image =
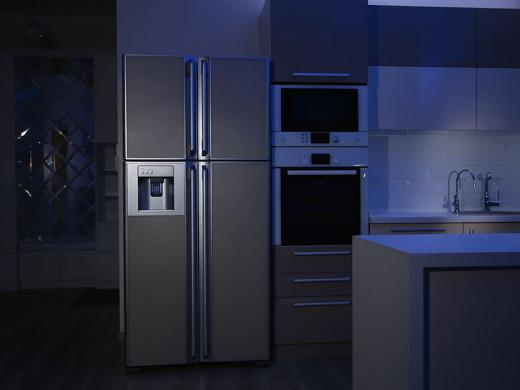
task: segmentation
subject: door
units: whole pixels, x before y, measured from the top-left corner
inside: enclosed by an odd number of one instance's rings
[[[192,102],[194,83],[189,81],[191,73],[195,72],[194,64],[185,62],[184,57],[150,56],[138,56],[130,55],[125,57],[125,150],[127,159],[146,160],[185,159],[187,142],[186,130],[193,121],[194,114]]]
[[[223,160],[269,160],[269,127],[268,123],[269,107],[269,95],[268,60],[264,58],[238,59],[217,58],[201,59],[199,66],[200,75],[199,86],[199,119],[200,159]]]
[[[351,245],[353,235],[359,235],[362,230],[362,199],[362,177],[359,168],[318,169],[282,168],[280,170],[279,219],[281,239],[281,245]]]
[[[206,213],[205,223],[206,231],[200,235],[208,240],[205,255],[200,256],[204,264],[201,264],[202,274],[206,274],[205,285],[207,296],[202,305],[206,304],[205,313],[202,314],[202,356],[213,362],[259,360],[266,360],[270,358],[270,284],[269,280],[270,258],[269,228],[270,224],[270,194],[269,162],[214,162],[202,164],[202,191],[207,194],[207,204],[203,208]]]
[[[141,366],[185,363],[188,359],[189,321],[188,315],[190,311],[188,307],[189,296],[187,279],[190,274],[187,265],[187,226],[185,201],[185,164],[171,164],[173,191],[173,208],[169,205],[162,210],[144,210],[139,213],[141,206],[137,206],[137,196],[132,197],[129,192],[126,197],[125,255],[126,355],[127,366]],[[126,164],[127,191],[140,191],[138,181],[145,179],[138,176],[142,167],[136,163]],[[148,189],[152,197],[157,196],[157,189]],[[165,184],[161,191],[167,191]],[[163,167],[156,163],[155,167]]]

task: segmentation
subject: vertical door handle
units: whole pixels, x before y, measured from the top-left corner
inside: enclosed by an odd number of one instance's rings
[[[191,309],[191,355],[192,359],[195,359],[197,355],[196,348],[196,327],[197,293],[196,295],[197,287],[197,268],[196,264],[197,256],[196,257],[197,249],[197,235],[196,231],[197,221],[197,204],[196,200],[197,196],[197,172],[195,166],[191,165],[190,168],[191,192],[190,201],[190,230],[191,234],[190,241],[190,249],[191,253],[190,257],[191,265],[190,263],[191,291],[190,301]]]
[[[201,111],[202,119],[202,155],[207,157],[209,146],[209,126],[208,91],[208,60],[202,60],[201,64],[202,100],[202,113]]]
[[[189,68],[189,114],[190,134],[189,149],[190,155],[194,155],[196,151],[196,117],[197,113],[196,106],[196,63],[190,60],[188,70]]]
[[[209,352],[209,291],[209,279],[210,245],[209,241],[210,239],[210,216],[209,193],[210,189],[209,180],[209,167],[203,164],[202,169],[202,177],[203,187],[202,191],[203,195],[203,219],[204,223],[203,230],[203,297],[202,296],[203,304],[203,358],[207,359]]]

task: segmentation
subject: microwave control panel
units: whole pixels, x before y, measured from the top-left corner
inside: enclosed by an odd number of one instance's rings
[[[355,146],[365,147],[368,146],[368,134],[365,132],[273,132],[272,137],[273,146]]]

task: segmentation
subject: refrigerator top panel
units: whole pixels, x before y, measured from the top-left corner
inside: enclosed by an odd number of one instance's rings
[[[128,216],[138,216],[142,217],[153,216],[172,216],[185,214],[185,179],[186,163],[165,163],[159,162],[155,163],[143,161],[144,162],[128,162],[125,164],[126,176],[126,210]]]
[[[195,124],[193,119],[195,115],[193,104],[195,92],[195,86],[191,80],[197,79],[194,74],[192,78],[190,73],[196,73],[196,63],[187,58],[181,57],[125,55],[124,60],[124,119],[125,141],[125,159],[130,160],[182,160],[186,159],[190,141],[189,134],[193,133],[192,128]]]
[[[198,160],[250,160],[265,161],[270,159],[269,125],[269,60],[265,58],[211,58],[199,58],[198,70],[199,74],[198,87]]]

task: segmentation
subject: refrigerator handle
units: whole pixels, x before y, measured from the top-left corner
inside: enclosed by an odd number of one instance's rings
[[[202,264],[203,268],[203,358],[207,360],[209,352],[209,300],[208,296],[209,292],[209,272],[210,250],[210,216],[209,193],[210,189],[209,182],[209,167],[203,164],[202,169],[202,177],[203,187],[202,191],[203,195],[203,219],[204,223],[203,230],[203,260]]]
[[[190,132],[189,151],[192,157],[196,152],[196,114],[196,76],[197,78],[196,69],[196,63],[190,60],[189,65],[189,115]]]
[[[190,169],[191,192],[190,201],[190,230],[191,234],[190,243],[190,260],[191,294],[190,298],[191,314],[191,332],[190,336],[191,340],[191,357],[193,361],[197,355],[196,348],[196,333],[197,335],[196,327],[197,293],[196,295],[197,287],[197,281],[196,277],[197,271],[196,266],[197,250],[196,241],[197,211],[197,205],[196,201],[197,195],[197,171],[195,166],[191,164]]]
[[[202,108],[201,112],[202,118],[202,130],[201,134],[202,140],[202,156],[207,156],[209,147],[209,122],[208,99],[208,60],[201,60],[201,64],[202,100]]]

